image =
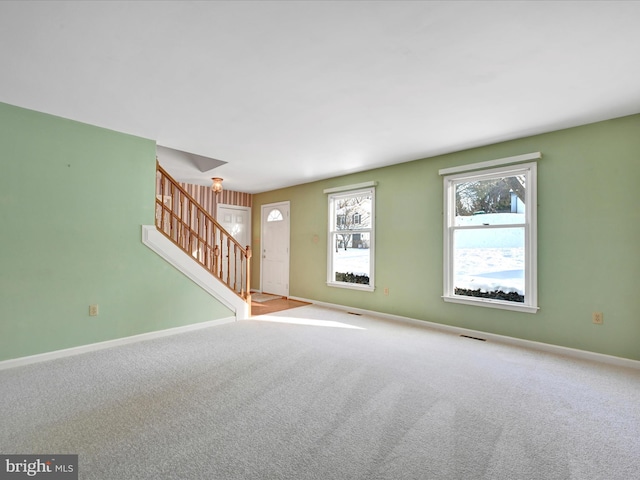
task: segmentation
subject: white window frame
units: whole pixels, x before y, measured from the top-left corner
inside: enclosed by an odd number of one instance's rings
[[[467,171],[444,176],[444,244],[443,289],[443,301],[448,302],[532,313],[536,313],[539,309],[537,297],[537,164],[533,162],[487,168],[478,170],[478,166],[487,165],[498,165],[512,163],[513,160],[541,158],[540,153],[536,153],[478,164],[465,167],[456,167],[439,171],[441,175],[445,173]],[[506,301],[494,299],[456,295],[454,288],[454,232],[468,227],[455,225],[455,184],[471,181],[494,178],[498,176],[512,176],[523,174],[527,176],[525,194],[525,224],[501,225],[501,228],[524,228],[525,246],[525,270],[524,274],[525,288],[525,299],[524,303]]]
[[[371,182],[366,184],[353,185],[354,188],[369,185],[374,185],[367,188],[358,188],[350,191],[348,187],[341,187],[333,189],[328,189],[324,192],[329,193],[328,198],[328,236],[327,282],[327,286],[374,292],[375,288],[375,277],[374,273],[375,255],[375,182]],[[334,242],[334,235],[344,231],[336,228],[335,224],[337,217],[335,214],[335,201],[347,197],[358,196],[361,195],[371,195],[371,224],[369,228],[360,228],[352,232],[357,233],[368,233],[370,238],[369,245],[369,285],[341,282],[336,281],[333,272],[333,259],[335,247]]]

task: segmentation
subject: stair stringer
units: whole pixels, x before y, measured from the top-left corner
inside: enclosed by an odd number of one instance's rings
[[[142,243],[148,247],[172,265],[208,293],[234,312],[236,320],[245,320],[249,318],[249,307],[247,303],[197,262],[173,243],[153,225],[142,225]]]

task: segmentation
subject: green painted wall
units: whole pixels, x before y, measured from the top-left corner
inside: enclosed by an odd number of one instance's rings
[[[141,243],[141,225],[154,223],[155,167],[155,142],[15,107],[0,102],[0,360],[15,358],[231,316],[231,312]],[[99,315],[93,318],[88,315],[89,304],[99,304]]]
[[[369,171],[255,195],[253,213],[253,251],[260,251],[260,205],[288,200],[291,204],[291,248],[290,295],[530,340],[640,360],[640,168],[640,114]],[[544,153],[538,168],[538,193],[539,313],[531,314],[447,303],[442,301],[442,208],[443,188],[438,169],[511,156],[536,151]],[[376,292],[368,293],[326,286],[327,236],[327,199],[322,189],[376,180]],[[260,261],[253,261],[252,288],[260,287]],[[592,311],[604,311],[604,325],[594,325],[591,318]],[[383,287],[389,287],[390,296],[383,296]]]

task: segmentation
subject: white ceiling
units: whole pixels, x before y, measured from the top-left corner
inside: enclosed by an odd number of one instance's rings
[[[160,145],[227,162],[213,171],[225,179],[225,188],[253,193],[534,134],[640,112],[640,1],[492,2],[381,1],[131,2],[21,2],[1,1],[0,6],[0,101],[156,140]],[[208,184],[213,172],[181,166],[179,180]]]

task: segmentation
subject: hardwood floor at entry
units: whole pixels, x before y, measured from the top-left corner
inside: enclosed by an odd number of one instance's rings
[[[281,297],[283,298],[271,300],[264,302],[258,302],[252,301],[251,306],[251,316],[261,315],[290,309],[302,306],[309,305],[310,303],[289,299],[285,297]]]

